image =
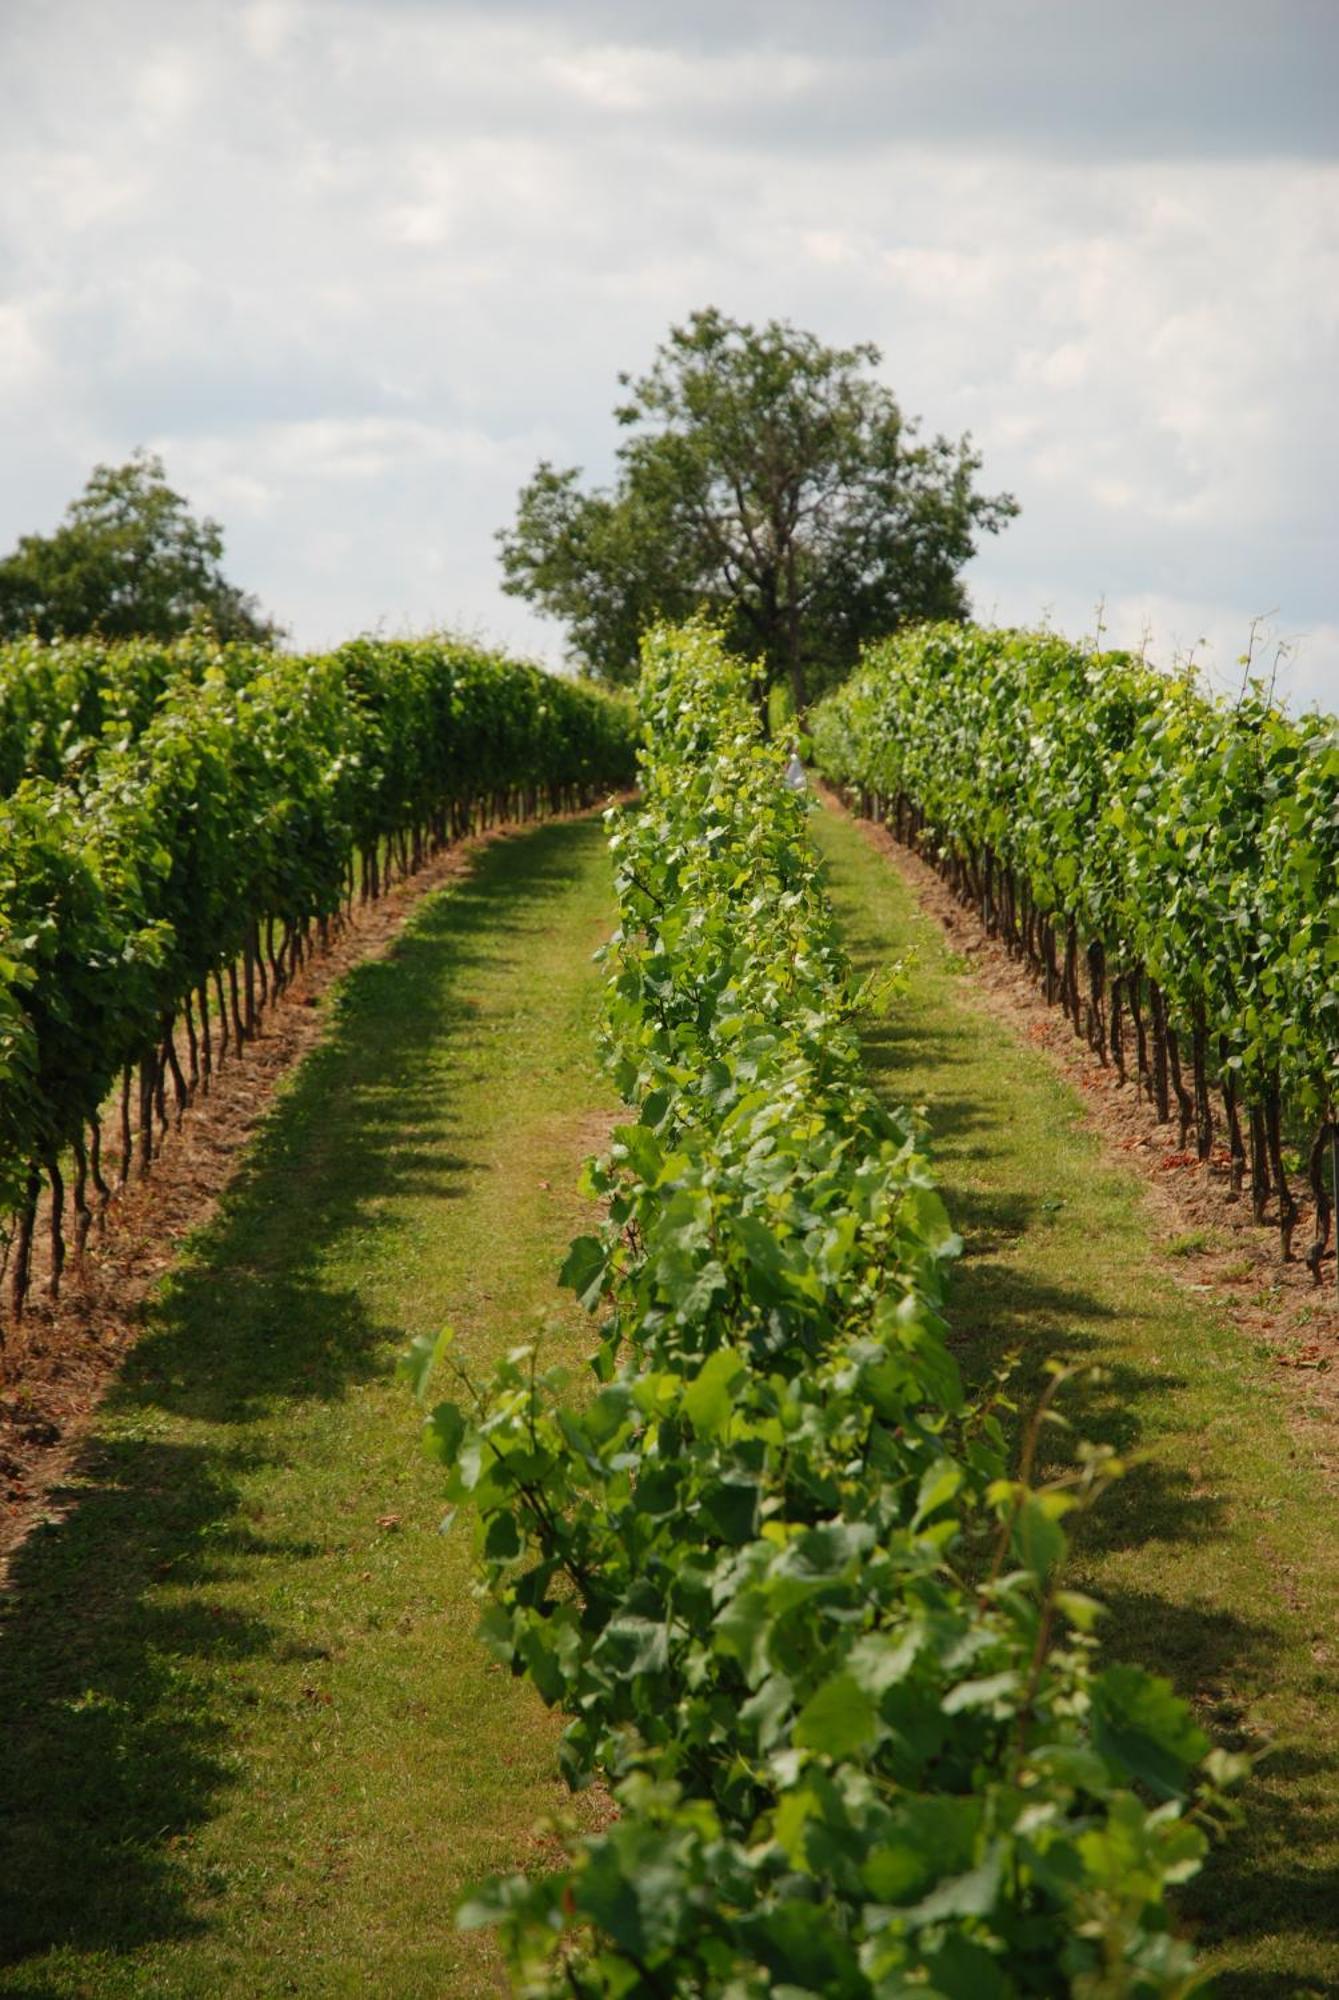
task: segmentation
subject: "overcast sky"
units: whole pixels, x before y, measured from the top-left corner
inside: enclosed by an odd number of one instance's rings
[[[887,382],[930,431],[972,432],[985,457],[984,486],[1016,494],[1023,515],[971,565],[978,616],[1089,632],[1100,600],[1110,635],[1171,657],[1201,642],[1224,682],[1258,612],[1294,649],[1282,672],[1293,699],[1339,708],[1339,596],[1335,584],[1339,422],[1339,0],[530,0],[0,0],[0,548],[55,523],[93,465],[151,445],[193,505],[224,524],[228,572],[307,645],[446,622],[558,660],[561,636],[500,593],[493,535],[540,455],[608,475],[617,370],[644,368],[668,326],[709,302],[740,318],[784,317],[832,342],[877,341]]]

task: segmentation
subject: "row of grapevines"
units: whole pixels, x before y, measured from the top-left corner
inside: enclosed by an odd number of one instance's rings
[[[1129,1053],[1163,1120],[1178,1112],[1183,1146],[1194,1129],[1200,1159],[1212,1158],[1217,1097],[1234,1192],[1249,1178],[1258,1220],[1273,1193],[1286,1257],[1299,1213],[1285,1172],[1282,1139],[1292,1117],[1308,1118],[1317,1225],[1308,1260],[1317,1280],[1331,1215],[1323,1168],[1339,1098],[1339,730],[1329,717],[1288,718],[1254,685],[1235,702],[1206,698],[1188,672],[1169,678],[1127,654],[1086,652],[1051,634],[928,627],[872,648],[858,674],[817,709],[811,722],[819,766],[927,851],[1016,953],[1027,958],[1097,1051],[1124,1069]]]
[[[246,680],[274,658],[266,648],[222,644],[204,633],[173,642],[135,641],[109,645],[95,639],[82,638],[47,642],[33,637],[0,644],[0,797],[8,796],[25,777],[78,780],[106,741],[129,741],[141,734],[169,689],[202,682],[210,672]]]
[[[590,1178],[609,1205],[607,1228],[574,1244],[563,1277],[604,1320],[593,1398],[577,1403],[521,1349],[483,1386],[431,1410],[428,1443],[448,1463],[450,1493],[475,1509],[488,1603],[482,1633],[497,1658],[570,1715],[560,1754],[569,1781],[611,1785],[619,1816],[544,1879],[495,1883],[461,1917],[500,1925],[520,1994],[875,2000],[875,1996],[1172,1995],[1193,1990],[1193,1959],[1168,1929],[1163,1891],[1198,1868],[1220,1763],[1165,1681],[1093,1658],[1093,1603],[1060,1587],[1065,1515],[1114,1468],[1092,1450],[1056,1485],[1007,1476],[998,1402],[967,1402],[939,1312],[947,1268],[958,1247],[908,1116],[883,1110],[862,1075],[847,975],[804,820],[777,753],[760,742],[745,672],[693,627],[651,636],[644,652],[641,806],[612,824],[622,923],[609,953],[609,1052],[615,1078],[634,1113]],[[422,1395],[454,1357],[448,1337],[419,1343],[407,1363]]]
[[[34,1225],[44,1182],[50,1187],[51,1285],[58,1288],[65,1251],[66,1173],[71,1170],[76,1250],[82,1251],[95,1201],[110,1193],[102,1162],[102,1105],[121,1083],[121,1178],[131,1171],[132,1100],[138,1092],[138,1156],[147,1168],[171,1082],[180,1108],[211,1071],[215,1052],[252,1034],[259,1008],[286,983],[318,934],[340,920],[354,894],[377,895],[392,868],[404,873],[483,816],[532,814],[582,800],[630,775],[632,743],[627,711],[598,693],[451,641],[357,642],[330,656],[298,657],[226,648],[212,661],[185,647],[135,730],[126,717],[104,730],[65,781],[29,775],[0,804],[0,1204],[16,1218],[10,1266],[13,1309],[21,1311],[29,1283]],[[103,678],[106,687],[136,686],[136,648],[121,648]]]

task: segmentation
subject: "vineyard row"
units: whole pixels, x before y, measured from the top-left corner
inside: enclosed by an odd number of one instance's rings
[[[908,1113],[884,1109],[863,1077],[849,980],[799,799],[783,785],[784,757],[760,741],[746,673],[701,628],[653,634],[644,648],[640,805],[610,822],[622,921],[608,953],[607,1046],[612,1073],[632,1113],[588,1178],[609,1209],[603,1232],[574,1242],[563,1278],[602,1319],[594,1395],[578,1398],[519,1349],[487,1384],[471,1380],[447,1336],[417,1343],[407,1366],[427,1402],[448,1369],[462,1386],[427,1419],[453,1498],[472,1505],[487,1589],[483,1634],[496,1657],[569,1715],[560,1756],[571,1783],[607,1782],[619,1814],[543,1879],[510,1878],[479,1893],[461,1919],[500,1925],[519,1995],[751,2000],[775,1992],[865,2000],[919,1991],[976,2000],[1064,1991],[1171,1997],[1192,1990],[1193,1960],[1168,1927],[1164,1890],[1196,1870],[1228,1769],[1163,1680],[1093,1657],[1094,1603],[1063,1587],[1066,1516],[1120,1470],[1101,1450],[1078,1448],[1071,1473],[1037,1483],[1033,1424],[1018,1477],[1007,1475],[1002,1384],[968,1400],[938,1310],[957,1244]]]
[[[1333,1209],[1324,1166],[1339,1137],[1339,732],[1332,717],[1288,718],[1250,681],[1235,702],[1206,698],[1190,672],[1168,677],[1126,653],[1092,653],[1045,634],[932,625],[870,649],[859,672],[813,713],[814,753],[823,772],[932,861],[1014,955],[1025,960],[1104,1063],[1134,1067],[1138,1085],[1208,1163],[1220,1130],[1233,1193],[1248,1181],[1257,1222],[1274,1198],[1283,1257],[1290,1258],[1299,1211],[1284,1157],[1290,1128],[1304,1133],[1317,1226],[1306,1259],[1318,1283]]]
[[[44,1185],[49,1190],[50,1290],[58,1291],[66,1255],[67,1178],[77,1255],[94,1216],[132,1169],[132,1134],[143,1171],[150,1165],[170,1083],[179,1109],[208,1081],[218,1056],[252,1037],[261,1011],[353,907],[479,824],[582,804],[631,774],[632,737],[627,709],[598,693],[453,641],[355,642],[330,655],[294,657],[194,640],[173,648],[20,645],[0,659],[0,765],[11,787],[0,801],[0,1208],[13,1218],[8,1249],[11,1312],[21,1314],[31,1283],[34,1232]],[[103,1111],[119,1095],[119,1163],[103,1165]]]

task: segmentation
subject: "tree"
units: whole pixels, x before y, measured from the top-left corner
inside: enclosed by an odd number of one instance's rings
[[[882,356],[871,343],[835,349],[779,320],[758,329],[708,308],[672,330],[646,376],[618,378],[628,395],[614,415],[625,432],[613,491],[582,491],[580,473],[542,462],[520,496],[515,526],[499,533],[505,588],[566,623],[573,652],[598,679],[624,682],[636,672],[638,635],[656,617],[679,618],[704,605],[722,622],[732,643],[760,660],[760,698],[776,679],[787,679],[797,709],[851,669],[863,642],[913,620],[966,618],[969,603],[959,574],[982,532],[997,533],[1019,510],[1011,495],[980,495],[973,481],[982,464],[969,439],[919,441],[918,428],[874,373]]]
[[[98,465],[53,534],[22,536],[14,553],[0,561],[0,636],[34,632],[43,637],[97,633],[109,639],[140,636],[169,639],[202,622],[226,639],[240,638],[273,644],[279,629],[261,614],[255,600],[227,581],[220,570],[224,542],[219,525],[211,519],[195,520],[182,497],[167,486],[162,459],[142,450],[121,466]]]

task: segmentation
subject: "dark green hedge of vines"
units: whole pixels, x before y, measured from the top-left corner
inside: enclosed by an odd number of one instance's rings
[[[611,698],[451,640],[357,641],[328,656],[296,657],[195,639],[170,647],[24,643],[0,652],[0,1113],[0,1208],[15,1218],[10,1253],[11,1305],[21,1311],[28,1288],[34,1223],[43,1183],[50,1187],[51,1286],[60,1284],[67,1178],[71,1177],[76,1249],[82,1251],[95,1201],[106,1201],[101,1109],[120,1084],[120,1176],[130,1172],[133,1098],[138,1100],[137,1151],[147,1167],[171,1082],[179,1107],[210,1073],[216,1054],[254,1033],[258,1011],[350,905],[488,817],[530,815],[583,802],[632,775],[631,715]]]
[[[1339,1106],[1339,726],[1332,717],[1289,718],[1254,684],[1236,701],[1207,699],[1189,672],[1169,677],[1126,653],[1092,653],[1050,634],[929,626],[871,649],[857,675],[815,711],[811,724],[819,767],[933,859],[1015,953],[1027,959],[1104,1060],[1133,1067],[1164,1119],[1178,1114],[1183,1146],[1193,1133],[1200,1159],[1213,1159],[1217,1129],[1234,1191],[1249,1181],[1258,1220],[1274,1197],[1285,1257],[1299,1216],[1283,1158],[1289,1126],[1306,1131],[1317,1228],[1307,1258],[1318,1281],[1332,1210],[1324,1169]]]

